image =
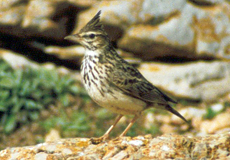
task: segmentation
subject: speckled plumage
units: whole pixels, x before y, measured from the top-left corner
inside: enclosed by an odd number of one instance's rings
[[[145,79],[139,71],[120,57],[115,50],[111,43],[107,34],[104,30],[102,25],[100,22],[100,10],[86,25],[77,34],[68,36],[65,38],[78,42],[86,48],[85,56],[84,57],[81,68],[81,73],[83,80],[84,85],[91,98],[97,103],[101,106],[106,108],[120,115],[114,125],[106,133],[104,137],[108,135],[116,124],[120,119],[124,115],[131,114],[135,116],[131,123],[127,128],[122,134],[122,136],[125,135],[128,130],[140,115],[142,111],[150,107],[155,107],[161,109],[165,109],[171,112],[186,121],[184,117],[182,116],[168,104],[177,102],[170,98],[157,88]]]

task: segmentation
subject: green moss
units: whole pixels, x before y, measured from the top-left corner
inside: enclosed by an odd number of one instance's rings
[[[29,67],[15,70],[11,68],[9,64],[2,60],[0,60],[0,126],[4,126],[0,128],[0,132],[10,133],[20,125],[25,124],[31,121],[38,120],[39,116],[41,110],[48,107],[49,105],[54,104],[57,100],[61,102],[64,107],[70,105],[69,95],[81,94],[79,88],[74,84],[76,83],[74,79],[67,75],[61,75],[54,69],[50,70],[42,67],[38,69],[31,68]]]

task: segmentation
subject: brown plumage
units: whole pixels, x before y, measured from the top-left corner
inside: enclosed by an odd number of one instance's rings
[[[140,115],[142,111],[150,107],[153,107],[167,110],[176,115],[182,119],[187,122],[185,118],[179,113],[170,106],[170,103],[176,103],[176,101],[172,99],[165,94],[156,87],[146,80],[139,71],[120,57],[115,50],[110,41],[108,36],[103,27],[100,21],[100,10],[77,34],[71,35],[65,38],[77,42],[78,42],[86,48],[85,56],[84,57],[81,68],[81,73],[83,80],[84,85],[91,98],[97,103],[101,106],[106,108],[119,115],[114,124],[109,129],[102,137],[104,139],[108,137],[111,131],[123,115],[129,114],[134,115],[133,119],[125,130],[120,136],[124,136],[135,121]]]

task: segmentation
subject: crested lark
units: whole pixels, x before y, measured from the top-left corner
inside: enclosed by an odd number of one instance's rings
[[[81,73],[84,85],[89,95],[97,104],[110,110],[118,114],[118,116],[115,122],[100,139],[106,139],[111,131],[122,117],[124,115],[134,115],[134,117],[120,136],[124,136],[140,115],[142,111],[151,107],[168,110],[182,119],[187,122],[186,119],[169,105],[171,103],[177,103],[166,95],[156,87],[146,80],[139,71],[120,57],[112,45],[109,38],[100,21],[100,16],[101,10],[76,34],[68,36],[64,38],[76,42],[78,42],[86,48],[85,54],[81,68]]]

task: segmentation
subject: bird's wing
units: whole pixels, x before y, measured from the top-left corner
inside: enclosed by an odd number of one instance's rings
[[[147,102],[153,103],[168,104],[168,102],[176,103],[176,101],[172,99],[165,94],[145,79],[137,69],[132,66],[128,64],[126,65],[122,65],[115,68],[110,78],[110,82],[121,90],[125,93],[129,95]]]

